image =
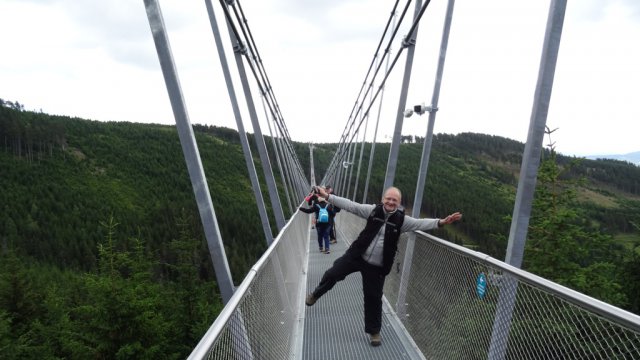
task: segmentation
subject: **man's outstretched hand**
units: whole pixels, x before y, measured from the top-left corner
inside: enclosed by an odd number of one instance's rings
[[[455,222],[461,219],[462,215],[461,213],[457,212],[456,212],[447,216],[446,218],[440,219],[439,225],[441,226]]]
[[[328,193],[325,188],[320,186],[316,186],[315,189],[318,195],[326,199],[329,194]]]

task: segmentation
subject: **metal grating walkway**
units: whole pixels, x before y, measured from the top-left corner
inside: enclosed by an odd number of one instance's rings
[[[409,338],[395,315],[384,302],[381,334],[383,342],[380,347],[372,347],[369,343],[369,336],[364,331],[364,311],[362,293],[361,277],[359,273],[353,273],[343,281],[336,284],[334,288],[326,294],[312,307],[307,307],[304,316],[304,335],[302,349],[302,359],[308,360],[319,359],[323,360],[346,359],[352,360],[361,359],[371,360],[378,359],[424,359],[422,355],[418,353],[413,342]],[[331,266],[334,261],[346,251],[348,245],[338,225],[338,244],[331,244],[331,254],[319,253],[316,230],[310,228],[307,279],[307,293],[313,290],[320,280],[324,272]]]

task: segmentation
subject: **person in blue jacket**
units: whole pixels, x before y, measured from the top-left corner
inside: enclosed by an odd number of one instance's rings
[[[315,213],[314,220],[315,218],[315,224],[320,252],[324,252],[326,254],[330,254],[330,242],[331,218],[335,216],[335,211],[333,205],[327,203],[325,198],[318,196],[317,197],[316,201],[312,203],[311,208],[300,207],[299,210],[306,213]]]

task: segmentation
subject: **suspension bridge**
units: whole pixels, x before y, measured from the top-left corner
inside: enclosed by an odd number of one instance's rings
[[[640,317],[527,272],[520,269],[531,208],[567,0],[551,0],[531,118],[519,178],[506,258],[502,261],[422,232],[403,234],[392,270],[384,284],[382,346],[372,348],[364,331],[362,297],[358,275],[348,277],[312,307],[305,307],[305,295],[318,283],[324,271],[342,254],[364,226],[365,220],[343,211],[336,216],[338,241],[330,255],[315,251],[316,235],[308,215],[295,210],[316,180],[313,162],[313,145],[310,149],[311,179],[306,178],[239,0],[219,1],[234,54],[226,54],[213,2],[205,2],[237,126],[268,249],[237,287],[232,281],[214,209],[184,100],[158,0],[144,0],[146,10],[217,279],[225,307],[191,354],[190,359],[592,359],[640,359]],[[393,2],[389,18],[330,165],[317,184],[333,184],[338,194],[366,204],[369,189],[379,118],[376,122],[368,167],[363,162],[366,132],[383,97],[386,79],[405,57],[404,74],[393,138],[390,146],[383,189],[394,184],[404,116],[416,114],[429,116],[420,167],[416,175],[416,189],[411,216],[419,217],[428,169],[432,138],[455,0],[448,1],[431,104],[406,108],[407,92],[419,23],[431,1]],[[246,134],[228,58],[233,57],[253,130],[269,198],[265,200]],[[251,88],[258,87],[271,142],[266,144]],[[270,208],[278,235],[274,238],[266,207]],[[399,39],[399,23],[409,24],[403,39]],[[390,49],[393,42],[401,42],[400,50],[393,56]],[[285,207],[294,215],[285,219]],[[360,191],[363,199],[355,199]]]

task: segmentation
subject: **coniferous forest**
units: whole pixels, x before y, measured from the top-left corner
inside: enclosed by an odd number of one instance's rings
[[[40,358],[119,358],[185,358],[223,308],[175,126],[121,122],[101,122],[31,112],[3,102],[0,109],[0,354],[7,359]],[[640,313],[640,168],[629,163],[611,160],[588,160],[562,156],[549,147],[543,152],[525,256],[524,269],[635,313]],[[437,235],[504,260],[523,147],[522,143],[496,136],[466,133],[456,135],[438,134],[434,138],[422,207],[424,216],[436,216],[456,210],[465,214],[462,222]],[[234,281],[237,285],[267,247],[236,130],[194,124],[194,130]],[[422,148],[421,138],[409,137],[402,143],[395,183],[403,192],[403,206],[411,209]],[[374,203],[381,195],[389,144],[377,144],[367,200]],[[317,143],[314,152],[316,179],[321,180],[338,145]],[[309,175],[309,150],[307,144],[295,143],[298,159]],[[257,172],[265,190],[259,158],[253,148]],[[365,144],[363,164],[367,164],[371,144]],[[362,182],[355,200],[362,201]],[[292,215],[285,205],[285,217]]]

